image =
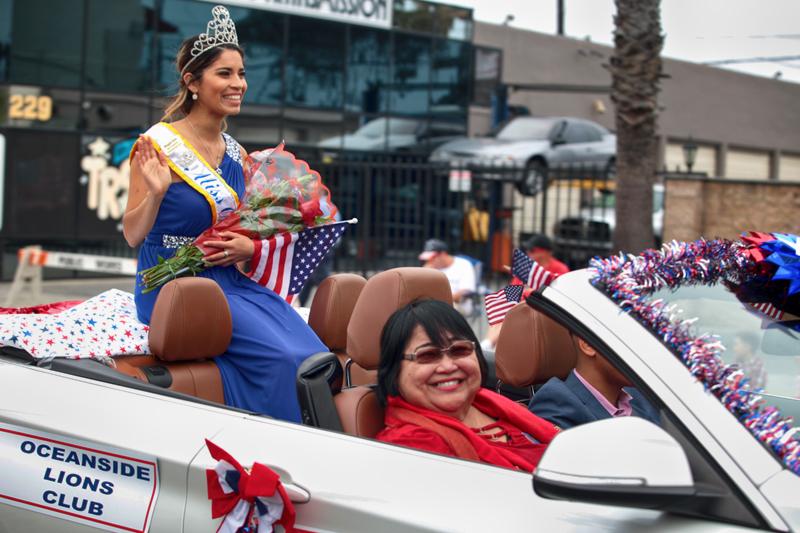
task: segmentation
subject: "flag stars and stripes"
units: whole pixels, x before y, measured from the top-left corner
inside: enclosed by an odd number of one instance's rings
[[[486,313],[489,324],[493,325],[501,323],[510,309],[517,305],[521,300],[523,289],[523,285],[509,285],[496,292],[486,296],[484,300]]]

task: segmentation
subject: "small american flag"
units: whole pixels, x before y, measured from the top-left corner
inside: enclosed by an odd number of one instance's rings
[[[488,321],[490,325],[494,325],[503,321],[507,312],[521,301],[523,289],[523,285],[509,285],[496,292],[486,295],[485,300],[485,308]]]
[[[537,263],[529,258],[521,249],[514,249],[512,257],[512,262],[511,273],[526,284],[526,285],[536,291],[541,287],[549,284],[554,278],[553,274]]]
[[[344,221],[308,228],[298,233],[281,233],[270,238],[255,242],[255,251],[253,257],[253,267],[248,276],[254,281],[272,290],[287,301],[291,301],[294,295],[300,292],[311,274],[341,237],[350,221]]]
[[[751,308],[775,320],[782,320],[784,312],[773,305],[767,302],[761,303],[747,303]]]

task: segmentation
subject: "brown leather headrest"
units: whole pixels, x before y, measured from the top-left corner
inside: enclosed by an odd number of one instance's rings
[[[502,325],[495,351],[496,372],[499,379],[504,382],[516,387],[524,387],[544,382],[553,377],[565,378],[570,371],[576,366],[577,348],[574,340],[566,328],[523,302],[517,305],[508,312]]]
[[[153,354],[163,361],[177,361],[202,359],[218,356],[225,352],[231,340],[232,328],[231,316],[225,295],[216,282],[207,278],[197,277],[186,277],[171,281],[162,287],[154,306],[150,322],[149,345]]]
[[[328,349],[335,352],[345,350],[347,342],[347,327],[357,300],[366,282],[364,278],[358,275],[346,273],[329,276],[318,286],[310,308],[308,323]]]
[[[359,365],[368,370],[375,370],[379,364],[380,340],[382,330],[389,317],[397,310],[417,299],[426,298],[440,300],[452,305],[452,292],[446,276],[438,270],[419,267],[401,267],[379,273],[368,280],[357,301],[347,328],[347,354]]]

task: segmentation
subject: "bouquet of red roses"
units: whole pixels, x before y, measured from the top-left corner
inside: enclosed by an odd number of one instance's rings
[[[245,191],[237,210],[217,222],[195,239],[193,243],[180,247],[172,258],[167,259],[159,258],[158,264],[141,272],[141,282],[145,293],[157,289],[174,278],[196,274],[208,267],[203,258],[208,252],[217,250],[203,245],[210,240],[221,240],[220,232],[229,231],[241,234],[255,240],[267,239],[283,232],[298,233],[305,229],[333,223],[337,210],[329,201],[330,209],[323,213],[321,199],[329,194],[318,173],[310,168],[306,162],[295,158],[281,143],[276,148],[251,153],[244,162]]]

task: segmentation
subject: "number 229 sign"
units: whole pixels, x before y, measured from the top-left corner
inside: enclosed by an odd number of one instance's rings
[[[13,120],[31,120],[43,122],[49,121],[52,117],[53,107],[53,102],[51,97],[47,95],[23,94],[11,91],[8,97],[8,117]]]

